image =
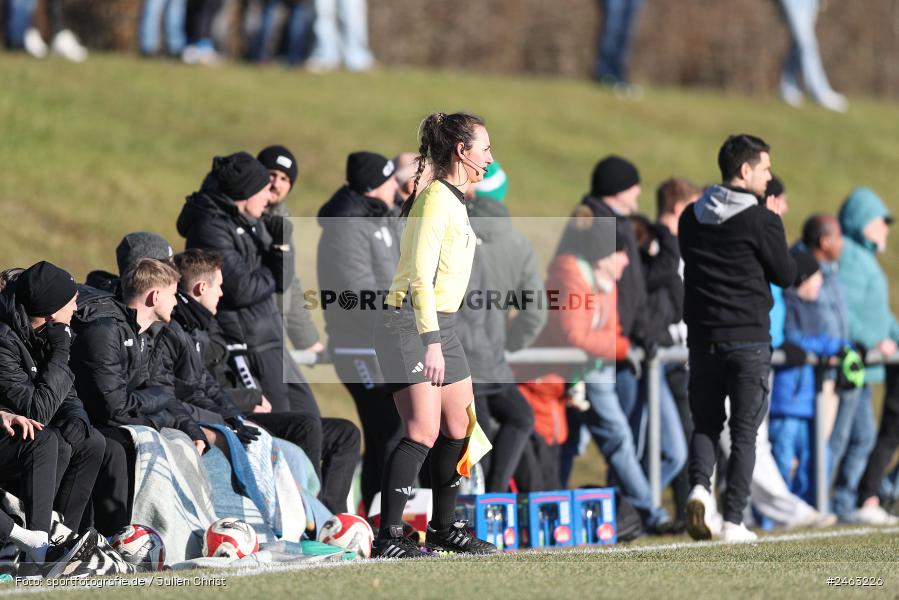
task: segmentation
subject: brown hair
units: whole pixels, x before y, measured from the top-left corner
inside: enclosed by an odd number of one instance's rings
[[[177,254],[173,258],[174,265],[181,275],[181,289],[188,289],[200,280],[204,280],[211,284],[216,270],[221,270],[223,263],[221,257],[214,252],[193,248]]]
[[[439,179],[447,176],[452,165],[452,158],[457,144],[461,142],[466,150],[472,147],[474,140],[476,127],[485,125],[484,121],[478,116],[462,112],[450,114],[439,112],[427,116],[421,123],[419,129],[420,143],[418,161],[418,169],[416,173],[412,192],[402,205],[401,216],[408,216],[416,197],[420,178],[427,162],[431,164],[434,178]]]
[[[127,268],[121,279],[122,295],[126,303],[154,288],[167,286],[177,283],[181,277],[177,271],[167,263],[151,258],[141,258]]]
[[[0,291],[4,290],[10,283],[15,282],[18,278],[26,269],[15,267],[14,268],[10,268],[0,272]]]
[[[657,218],[667,214],[673,214],[676,204],[687,202],[692,198],[702,193],[701,188],[685,178],[671,177],[660,184],[656,191],[657,211]]]

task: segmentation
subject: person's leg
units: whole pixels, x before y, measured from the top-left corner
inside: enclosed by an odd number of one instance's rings
[[[160,24],[166,0],[144,0],[142,7],[139,23],[138,36],[138,45],[141,53],[148,56],[158,52],[160,45]]]
[[[281,0],[265,0],[263,7],[258,31],[251,43],[248,55],[249,60],[255,62],[264,62],[271,58],[270,53],[270,48]]]
[[[791,473],[794,456],[795,434],[792,418],[780,416],[771,416],[768,423],[769,439],[771,446],[771,452],[779,472],[785,481],[789,485],[791,481]]]
[[[661,381],[659,387],[660,391],[661,459],[661,484],[663,488],[669,485],[682,470],[687,461],[687,445],[675,400],[669,388],[663,370],[660,374]]]
[[[797,462],[796,473],[794,477],[791,491],[809,504],[815,504],[815,479],[813,469],[814,419],[800,418],[797,422],[797,427],[794,450]]]
[[[643,0],[626,0],[621,23],[618,33],[617,48],[617,72],[620,83],[629,83],[629,64],[631,52],[631,48],[635,30],[637,18],[642,7]]]
[[[461,477],[456,468],[462,456],[469,422],[467,408],[474,400],[471,378],[469,377],[461,381],[439,388],[441,409],[440,433],[430,453],[430,471],[433,494],[433,513],[430,525],[433,529],[440,531],[451,527],[455,520],[455,510]]]
[[[561,486],[567,487],[574,461],[581,452],[581,438],[584,433],[583,429],[584,421],[584,413],[570,406],[566,410],[567,425],[569,433],[565,442],[560,446],[559,453],[559,478]]]
[[[840,391],[836,418],[828,442],[828,451],[830,458],[828,465],[828,481],[833,483],[837,471],[842,465],[849,443],[853,422],[858,411],[858,406],[861,396],[862,389]]]
[[[50,29],[50,37],[53,38],[60,32],[65,29],[62,0],[47,0],[46,7],[48,22]]]
[[[273,412],[269,413],[245,413],[245,418],[261,426],[273,436],[283,439],[301,448],[309,459],[313,466],[317,477],[322,481],[322,472],[321,467],[323,439],[323,428],[322,419],[301,413],[285,412]]]
[[[500,424],[499,430],[493,439],[494,450],[491,465],[487,475],[486,492],[505,492],[518,464],[530,436],[534,428],[534,416],[529,404],[515,384],[504,384],[501,393],[492,395],[488,399],[491,414]]]
[[[94,488],[100,492],[93,496],[94,527],[105,536],[111,535],[130,524],[134,497],[135,477],[134,471],[137,458],[136,450],[131,435],[127,430],[117,427],[99,429],[106,442],[103,460]]]
[[[104,436],[95,429],[91,429],[91,434],[77,445],[71,446],[72,450],[71,458],[62,478],[55,498],[54,509],[62,515],[65,524],[74,531],[79,531],[86,506],[90,501],[104,457],[106,442]]]
[[[322,485],[319,496],[322,503],[334,513],[346,512],[347,508],[347,501],[355,469],[360,457],[360,434],[358,428],[351,422],[345,419],[323,418],[321,422],[322,432],[322,463],[321,467]]]
[[[782,0],[782,6],[786,21],[792,37],[793,43],[797,50],[804,85],[809,94],[819,102],[835,94],[829,83],[820,55],[815,30],[815,25],[819,8],[819,0]]]
[[[23,49],[25,42],[25,35],[29,28],[33,26],[34,15],[37,4],[37,0],[7,0],[6,5],[6,33],[5,37],[7,47],[17,49]]]
[[[312,49],[313,37],[312,37],[315,20],[315,11],[313,2],[309,0],[302,0],[294,5],[291,10],[287,25],[287,64],[296,65],[306,61]]]
[[[614,391],[606,385],[609,372],[592,371],[585,376],[587,397],[592,407],[584,414],[587,427],[610,467],[614,472],[620,484],[622,494],[641,514],[647,527],[652,527],[669,520],[663,508],[653,506],[649,484],[636,455],[630,427]]]
[[[314,31],[315,45],[309,60],[325,68],[336,68],[340,63],[340,39],[337,18],[337,0],[315,0],[315,15]]]
[[[871,403],[871,387],[867,385],[861,389],[856,407],[856,412],[852,421],[847,446],[842,463],[838,469],[834,485],[833,506],[834,513],[843,521],[849,521],[852,514],[855,510],[859,484],[864,473],[870,455],[876,440],[876,428]]]
[[[487,485],[486,481],[489,480],[490,471],[493,461],[493,455],[497,454],[496,437],[499,428],[494,426],[494,418],[491,412],[488,400],[488,394],[483,393],[476,383],[474,389],[475,396],[474,400],[475,404],[478,423],[493,446],[493,450],[479,462],[485,474],[485,486]]]
[[[620,83],[620,51],[618,44],[620,37],[619,31],[623,27],[627,0],[602,0],[602,22],[598,47],[595,75],[598,80],[610,83]]]
[[[25,524],[28,530],[50,533],[54,492],[56,483],[56,465],[58,458],[57,436],[48,428],[41,431],[35,431],[35,439],[29,440],[3,435],[0,439],[0,456],[9,457],[0,467],[0,471],[4,476],[17,473],[20,477],[19,491],[25,512]]]
[[[320,417],[320,413],[311,390],[296,365],[290,361],[284,361],[281,350],[275,349],[269,351],[259,352],[254,352],[247,354],[247,361],[253,374],[257,379],[265,395],[271,404],[273,412],[293,412],[309,414],[316,417]]]
[[[674,398],[683,434],[688,457],[688,444],[692,437],[693,428],[689,405],[689,397],[687,391],[688,372],[684,365],[670,365],[665,370],[666,380]],[[672,490],[674,498],[676,515],[675,520],[683,522],[686,516],[686,502],[690,491],[689,478],[689,470],[686,462],[672,482]]]
[[[891,365],[887,370],[886,391],[881,419],[881,423],[875,445],[869,457],[865,471],[860,481],[858,491],[857,504],[861,506],[870,499],[879,497],[879,493],[883,477],[899,444],[899,367]]]
[[[635,447],[636,454],[639,458],[643,457],[645,451],[647,411],[646,406],[648,389],[645,378],[638,380],[632,370],[620,363],[615,370],[615,392],[622,409],[631,429]]]
[[[186,14],[186,0],[168,0],[164,12],[164,26],[166,45],[166,51],[169,56],[179,56],[184,49],[187,43]]]
[[[352,71],[363,71],[372,67],[374,60],[368,44],[368,21],[367,0],[339,0],[339,12],[343,27],[342,47],[345,66]]]
[[[741,525],[743,512],[747,506],[756,453],[756,440],[759,428],[767,413],[771,351],[769,346],[754,345],[750,347],[727,352],[726,363],[726,389],[731,402],[731,412],[729,422],[732,443],[727,475],[727,487],[722,510],[725,522]]]
[[[544,489],[541,465],[538,454],[537,444],[544,441],[539,435],[534,432],[529,438],[522,453],[522,455],[514,474],[515,480],[519,493],[527,493]]]
[[[689,461],[689,476],[691,489],[698,484],[711,491],[711,476],[718,459],[718,441],[725,423],[726,416],[724,404],[726,395],[723,362],[720,355],[707,353],[691,348],[689,362],[689,381],[688,385],[689,401],[694,431],[690,442]]]

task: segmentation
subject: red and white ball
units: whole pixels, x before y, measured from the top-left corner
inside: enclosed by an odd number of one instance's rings
[[[355,551],[360,558],[370,558],[374,534],[372,528],[364,518],[353,514],[339,513],[328,520],[320,529],[318,535],[318,541],[340,547],[350,551]]]
[[[142,567],[151,571],[162,571],[165,563],[165,549],[163,541],[157,532],[148,526],[133,524],[124,528],[109,538],[110,545],[128,562]]]
[[[205,532],[203,544],[203,555],[207,557],[224,557],[238,559],[258,551],[259,545],[255,530],[247,523],[232,517],[226,517],[213,522]]]

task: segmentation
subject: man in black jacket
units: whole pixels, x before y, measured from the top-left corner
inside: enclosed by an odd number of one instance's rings
[[[102,435],[90,427],[89,419],[74,389],[74,376],[68,365],[72,337],[69,326],[76,307],[77,287],[71,275],[53,264],[42,261],[25,270],[13,281],[8,282],[0,297],[0,406],[15,414],[19,414],[45,425],[57,438],[58,458],[55,485],[57,489],[54,508],[61,513],[67,526],[76,531],[81,529],[82,518],[103,460],[106,443]],[[47,487],[38,493],[53,495],[53,491]]]
[[[197,249],[192,249],[176,255],[174,261],[182,275],[178,295],[179,303],[173,315],[174,322],[191,340],[191,345],[205,363],[202,367],[208,378],[203,388],[210,410],[217,410],[213,405],[219,405],[221,414],[242,440],[248,441],[248,436],[257,430],[251,425],[258,424],[275,436],[286,440],[302,448],[309,458],[322,484],[319,498],[333,512],[344,512],[353,474],[359,455],[360,437],[356,426],[344,419],[322,418],[308,414],[291,412],[274,412],[248,371],[238,379],[229,379],[227,345],[214,319],[222,293],[221,259],[214,254]],[[245,416],[252,424],[245,423],[232,408],[235,403],[240,404]]]
[[[715,533],[710,525],[710,479],[717,457],[717,444],[726,419],[725,398],[730,397],[731,454],[727,469],[727,487],[723,505],[724,524],[720,535],[724,541],[751,541],[757,537],[742,524],[742,515],[747,503],[754,462],[757,431],[766,414],[771,352],[769,313],[773,303],[769,284],[787,287],[793,283],[797,266],[788,251],[782,220],[763,204],[766,186],[771,177],[769,147],[763,140],[746,134],[728,137],[718,154],[723,184],[710,186],[700,199],[684,211],[679,221],[679,243],[685,266],[685,294],[684,317],[687,325],[690,354],[690,403],[694,426],[689,461],[691,491],[687,506],[687,530],[694,539],[709,539]]]
[[[171,313],[178,276],[168,266],[168,271],[158,268],[159,261],[146,259],[137,263],[126,275],[121,284],[121,300],[113,293],[86,285],[79,287],[79,308],[72,323],[76,333],[71,360],[78,395],[83,399],[91,421],[106,437],[108,447],[117,445],[127,458],[127,474],[101,472],[97,485],[109,492],[95,499],[94,508],[98,531],[111,533],[129,523],[134,489],[133,470],[135,451],[131,437],[120,425],[145,425],[158,430],[168,427],[180,429],[192,439],[199,453],[206,447],[205,435],[176,397],[171,383],[150,383],[147,332],[151,325]],[[87,280],[93,283],[116,283],[108,274],[92,273]],[[152,283],[151,288],[143,289],[148,282]]]
[[[362,467],[362,496],[366,507],[370,506],[375,493],[380,491],[383,467],[389,454],[402,437],[401,423],[391,392],[386,388],[374,350],[372,336],[374,319],[383,300],[382,294],[389,288],[398,262],[402,223],[393,201],[397,190],[394,164],[382,155],[369,152],[354,152],[347,157],[346,183],[319,209],[318,222],[322,229],[317,252],[317,273],[322,302],[326,293],[337,299],[342,294],[355,294],[361,302],[351,305],[332,302],[322,309],[328,336],[328,348],[341,381],[353,398],[361,422],[365,445]],[[367,309],[366,294],[371,301]]]
[[[261,220],[271,197],[269,173],[259,161],[244,151],[227,156],[214,157],[211,171],[204,181],[201,190],[188,197],[177,222],[178,232],[186,238],[186,247],[209,250],[217,253],[223,260],[224,293],[217,319],[230,343],[247,345],[246,358],[251,372],[261,383],[263,391],[277,412],[294,411],[319,416],[319,410],[312,392],[296,365],[283,357],[285,344],[282,318],[275,302],[275,294],[284,292],[294,279],[294,255],[291,245],[275,242]]]

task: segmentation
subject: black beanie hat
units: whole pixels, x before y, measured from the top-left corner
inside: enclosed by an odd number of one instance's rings
[[[217,181],[219,191],[235,201],[248,199],[269,185],[269,172],[256,158],[245,152],[239,152],[228,156],[218,156],[213,159],[211,174]]]
[[[627,160],[618,156],[611,155],[598,162],[592,173],[591,195],[600,198],[608,196],[613,196],[639,183],[640,179],[639,173],[634,164]]]
[[[169,261],[174,255],[172,248],[165,238],[152,232],[134,232],[126,235],[116,249],[116,258],[120,276],[123,275],[127,268],[142,258],[151,258],[161,261]]]
[[[794,286],[798,287],[820,270],[820,265],[813,255],[807,251],[798,249],[793,249],[791,253],[797,265],[797,273]]]
[[[381,186],[395,171],[395,166],[393,162],[382,155],[370,152],[362,151],[350,154],[347,159],[346,176],[350,189],[362,194],[369,192]]]
[[[273,145],[265,148],[257,155],[257,159],[268,171],[277,170],[283,172],[289,179],[291,186],[295,183],[298,173],[298,169],[296,161],[293,154],[286,147],[279,145]]]
[[[77,290],[73,277],[66,271],[46,261],[41,261],[30,267],[20,274],[16,282],[16,298],[18,303],[22,305],[28,315],[32,317],[44,317],[52,315],[65,306],[75,297]]]
[[[777,197],[783,195],[786,191],[782,181],[777,177],[772,175],[772,177],[767,184],[765,194],[766,197],[773,196]]]

